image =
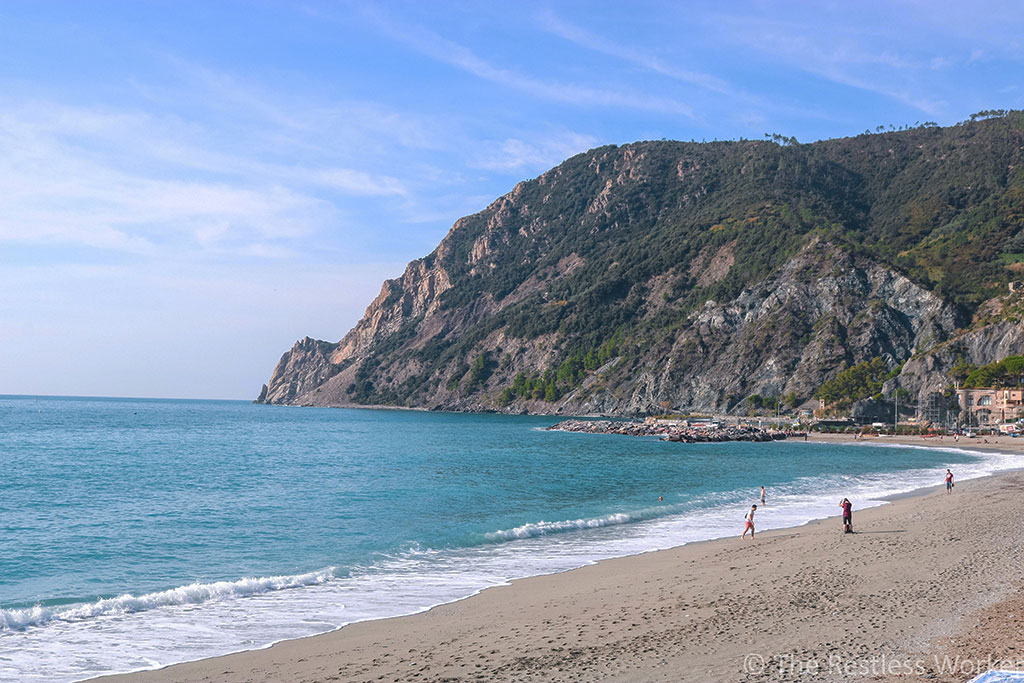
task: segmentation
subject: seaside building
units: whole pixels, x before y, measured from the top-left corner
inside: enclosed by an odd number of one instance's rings
[[[960,409],[960,421],[967,426],[992,426],[1024,419],[1024,388],[990,387],[988,388],[957,388],[956,392]]]
[[[644,419],[646,425],[673,427],[689,427],[690,423],[689,420],[681,418],[668,418],[649,416]]]
[[[946,396],[941,392],[930,392],[921,403],[919,413],[921,420],[929,423],[933,426],[937,426],[948,427],[949,418],[952,411]]]

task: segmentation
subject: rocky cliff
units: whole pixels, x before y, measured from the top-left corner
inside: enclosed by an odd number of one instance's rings
[[[876,357],[904,372],[885,386],[887,394],[900,387],[923,395],[948,385],[947,371],[960,355],[980,365],[1021,350],[1022,327],[996,315],[980,325],[976,314],[1024,267],[1024,165],[1024,116],[1015,114],[947,129],[929,128],[791,146],[763,142],[691,143],[652,142],[594,149],[518,186],[480,213],[458,220],[433,253],[410,263],[401,277],[387,281],[358,324],[336,344],[305,338],[283,356],[258,402],[307,405],[383,404],[434,409],[629,414],[675,410],[741,411],[750,395],[804,399],[845,366]]]
[[[1020,355],[1024,350],[1024,323],[1017,319],[1010,319],[983,325],[961,331],[945,342],[934,346],[924,353],[917,354],[905,363],[899,377],[887,383],[886,392],[889,396],[896,388],[902,388],[910,392],[912,404],[924,405],[929,394],[944,392],[950,385],[954,367],[962,363],[981,366],[996,362],[1012,355]]]

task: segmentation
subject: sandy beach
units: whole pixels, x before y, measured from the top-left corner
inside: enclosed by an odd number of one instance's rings
[[[740,541],[740,513],[735,537],[607,561],[565,573],[520,580],[420,614],[354,624],[329,634],[279,643],[269,648],[177,665],[160,670],[96,679],[111,682],[246,681],[623,681],[968,680],[994,663],[1024,666],[1024,568],[1020,552],[1024,536],[1019,514],[1024,471],[957,483],[952,495],[937,487],[872,509],[854,510],[855,535],[842,535],[838,517],[757,535],[754,541]],[[961,447],[1019,451],[1018,440],[1006,438],[960,442]],[[877,441],[954,448],[954,441],[908,437]],[[815,436],[811,440],[846,440],[850,437]]]

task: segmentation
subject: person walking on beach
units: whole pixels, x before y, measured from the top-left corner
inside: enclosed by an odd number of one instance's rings
[[[766,507],[766,491],[764,486],[760,486],[760,500],[762,507]]]
[[[843,527],[845,533],[853,533],[852,522],[852,503],[846,498],[844,498],[839,505],[842,509]]]
[[[745,527],[740,539],[745,538],[747,531],[750,531],[751,537],[753,539],[755,529],[754,528],[754,516],[758,506],[754,504],[744,517],[745,521]]]
[[[951,493],[951,491],[954,485],[953,476],[951,470],[947,468],[945,476],[945,481],[947,493]]]

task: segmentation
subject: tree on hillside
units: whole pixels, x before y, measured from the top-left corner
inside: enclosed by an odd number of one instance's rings
[[[815,394],[817,398],[822,399],[828,404],[844,403],[859,400],[873,396],[880,392],[887,372],[887,368],[884,361],[878,356],[868,361],[864,361],[842,371],[833,379],[828,381],[821,385]]]
[[[963,382],[965,387],[972,388],[999,386],[1018,386],[1024,383],[1024,356],[1010,356],[1000,361],[975,368],[969,372]],[[960,366],[955,366],[955,370]]]

